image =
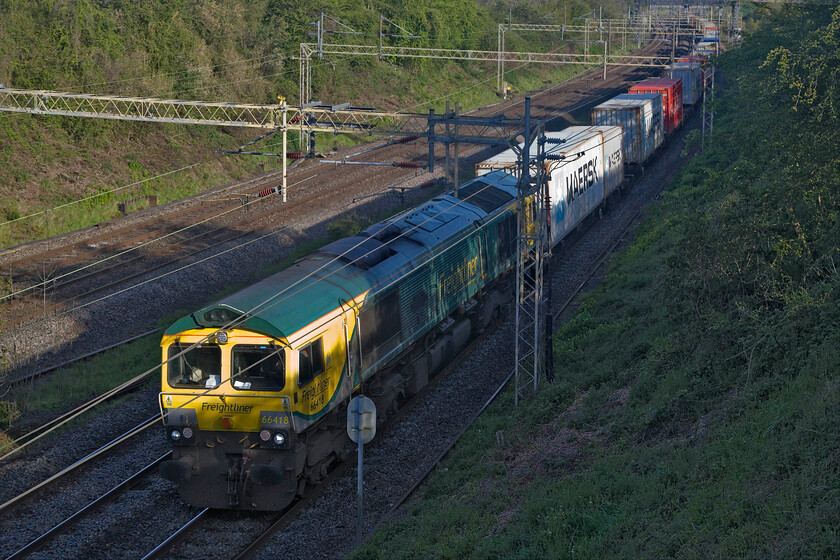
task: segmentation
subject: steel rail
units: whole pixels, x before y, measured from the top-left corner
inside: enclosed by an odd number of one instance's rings
[[[80,459],[43,481],[4,503],[0,504],[0,511],[5,510],[54,482],[65,475],[84,465],[137,434],[145,430],[161,421],[160,414],[156,415],[140,424]]]
[[[12,560],[40,550],[56,537],[64,533],[86,514],[103,505],[114,502],[119,495],[137,486],[142,478],[157,468],[160,463],[171,456],[171,452],[168,452],[101,496],[55,526],[6,558],[6,560]]]
[[[177,544],[186,537],[188,533],[211,508],[206,508],[199,513],[154,549],[144,556],[142,560],[150,560],[158,558],[162,558],[169,549]]]
[[[507,385],[515,373],[511,371],[502,383],[484,404],[481,408],[472,415],[469,421],[452,439],[449,444],[437,457],[433,463],[412,485],[384,516],[374,529],[374,531],[379,528],[382,524],[396,512],[399,508],[414,492],[448,454],[457,442],[479,417],[492,403]]]
[[[171,202],[157,207],[158,211],[167,207],[174,207],[179,203],[183,203],[213,194],[217,195],[230,190],[253,188],[257,190],[264,188],[265,184],[274,181],[279,185],[281,172],[277,170],[267,172],[266,174],[229,185],[213,188],[200,194]],[[12,268],[19,267],[26,263],[35,262],[40,266],[46,256],[63,253],[69,250],[86,248],[100,240],[109,237],[113,233],[103,233],[96,236],[41,252],[34,256],[26,256],[3,264],[4,268]],[[32,246],[42,244],[45,240],[34,240],[3,249],[0,253],[0,257],[15,253]],[[50,241],[56,241],[78,235],[87,231],[98,231],[103,224],[98,224],[49,238]],[[165,215],[167,219],[193,210],[187,209],[173,212]],[[99,254],[110,250],[101,248],[90,252],[94,254]],[[123,231],[137,228],[133,225],[122,228],[118,231]],[[21,275],[20,273],[12,279],[17,282]],[[65,261],[61,261],[57,264],[65,264]],[[50,266],[55,266],[54,261]]]
[[[584,288],[603,264],[606,259],[614,250],[623,239],[626,234],[642,213],[642,209],[636,211],[628,223],[623,227],[609,247],[603,250],[596,261],[590,267],[585,278],[578,287],[573,290],[572,294],[552,315],[553,320],[557,320],[566,308],[571,304],[573,300]],[[656,192],[661,192],[661,188],[660,190]]]
[[[381,520],[375,529],[380,527],[400,508],[447,455],[467,430],[501,393],[511,379],[513,372],[511,372],[482,407],[472,416],[470,420],[450,442],[449,446],[439,454],[434,462],[412,485]],[[579,295],[608,257],[625,237],[628,231],[634,226],[644,209],[643,208],[636,211],[627,223],[622,227],[611,244],[601,252],[596,260],[590,267],[585,278],[571,293],[557,311],[552,313],[555,321],[562,313]],[[574,244],[576,248],[586,235],[579,237]],[[651,199],[658,195],[663,190],[664,184],[653,195]]]
[[[32,381],[37,378],[54,371],[71,365],[125,344],[132,342],[149,335],[160,331],[162,329],[154,329],[124,340],[74,358],[56,365],[50,366],[9,382],[7,387],[14,388]]]
[[[2,507],[5,507],[10,504],[5,504]],[[64,473],[62,472],[63,473],[58,473],[60,474],[56,476],[59,476]],[[147,425],[148,426],[144,426],[144,429],[149,426]],[[0,510],[1,509],[3,508],[0,508]]]
[[[374,529],[375,530],[382,526],[407,500],[445,458],[467,430],[472,426],[478,418],[495,400],[511,380],[513,373],[512,371],[489,398],[481,408],[472,415],[469,421],[450,441],[448,446],[437,456],[435,460],[400,498],[396,502],[380,521]],[[579,294],[606,258],[618,244],[640,214],[641,210],[634,215],[630,223],[622,229],[616,240],[606,251],[602,252],[596,263],[591,269],[585,281],[580,284],[569,296],[555,315],[555,319]]]

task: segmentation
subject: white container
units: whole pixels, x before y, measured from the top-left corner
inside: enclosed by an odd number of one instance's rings
[[[593,124],[619,126],[623,128],[623,150],[624,163],[641,165],[647,161],[662,143],[664,139],[662,96],[657,93],[644,93],[642,94],[622,94],[593,108],[591,114]]]
[[[573,126],[558,132],[546,133],[545,153],[553,158],[545,163],[546,171],[549,177],[548,186],[551,207],[550,218],[550,239],[553,246],[557,244],[585,218],[600,206],[602,202],[624,182],[624,168],[622,162],[622,129],[617,126]],[[517,158],[514,150],[507,150],[476,165],[476,176],[484,175],[494,170],[505,170],[513,175],[518,175]],[[531,145],[531,158],[536,154],[536,144]]]

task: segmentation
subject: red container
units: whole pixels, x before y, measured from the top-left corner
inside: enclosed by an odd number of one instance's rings
[[[702,66],[705,66],[707,64],[708,60],[704,57],[696,55],[688,55],[677,58],[675,61],[679,63],[684,62],[693,62],[698,63]]]
[[[650,78],[630,88],[629,93],[660,93],[663,97],[663,116],[665,133],[669,134],[681,124],[683,117],[683,102],[682,85],[681,80],[669,78]]]

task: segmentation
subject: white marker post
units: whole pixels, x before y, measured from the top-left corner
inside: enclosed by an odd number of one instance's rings
[[[364,396],[360,395],[352,399],[348,405],[347,414],[347,430],[349,438],[358,445],[357,480],[357,497],[358,511],[357,534],[357,547],[361,546],[363,533],[363,450],[364,444],[369,443],[375,435],[376,429],[376,410],[374,402]]]

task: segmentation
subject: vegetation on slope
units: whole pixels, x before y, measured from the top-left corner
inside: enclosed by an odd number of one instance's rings
[[[299,43],[315,41],[313,24],[323,12],[362,35],[337,34],[346,30],[327,18],[326,42],[377,44],[380,15],[422,38],[388,37],[385,44],[495,50],[498,22],[505,21],[508,3],[481,5],[472,0],[432,0],[385,2],[380,0],[322,1],[314,4],[287,0],[230,1],[190,0],[35,0],[31,2],[0,1],[0,82],[8,87],[148,97],[263,103],[276,103],[278,94],[297,104]],[[243,175],[280,166],[277,157],[234,157],[215,154],[214,149],[235,149],[257,133],[192,126],[176,126],[0,113],[0,247],[64,232],[119,216],[115,201],[153,194],[163,203],[224,184]],[[444,95],[452,95],[465,109],[495,100],[495,64],[464,64],[416,59],[379,62],[373,58],[337,57],[312,63],[313,92],[319,100],[391,109],[425,110],[428,101],[442,108]],[[576,0],[567,6],[554,0],[535,5],[524,2],[513,5],[511,15],[514,22],[570,21],[591,9],[587,2]],[[511,69],[506,78],[521,92],[572,75],[570,67]],[[508,33],[507,47],[535,50],[570,48],[553,35]],[[30,219],[22,217],[85,198],[86,202]],[[605,16],[621,13],[616,1],[605,6]],[[342,138],[327,138],[318,148],[325,152]],[[260,144],[269,152],[278,150],[277,141]],[[386,23],[384,32],[396,36],[403,33]],[[184,170],[159,179],[154,177],[178,169]]]
[[[516,410],[509,394],[473,427],[424,489],[423,500],[410,505],[405,518],[379,530],[353,558],[834,558],[840,556],[840,375],[840,145],[837,118],[840,84],[834,77],[840,52],[840,8],[797,5],[765,16],[761,25],[719,63],[729,84],[715,111],[715,146],[689,164],[643,226],[631,247],[616,259],[604,284],[585,299],[578,314],[555,334],[556,381]]]

